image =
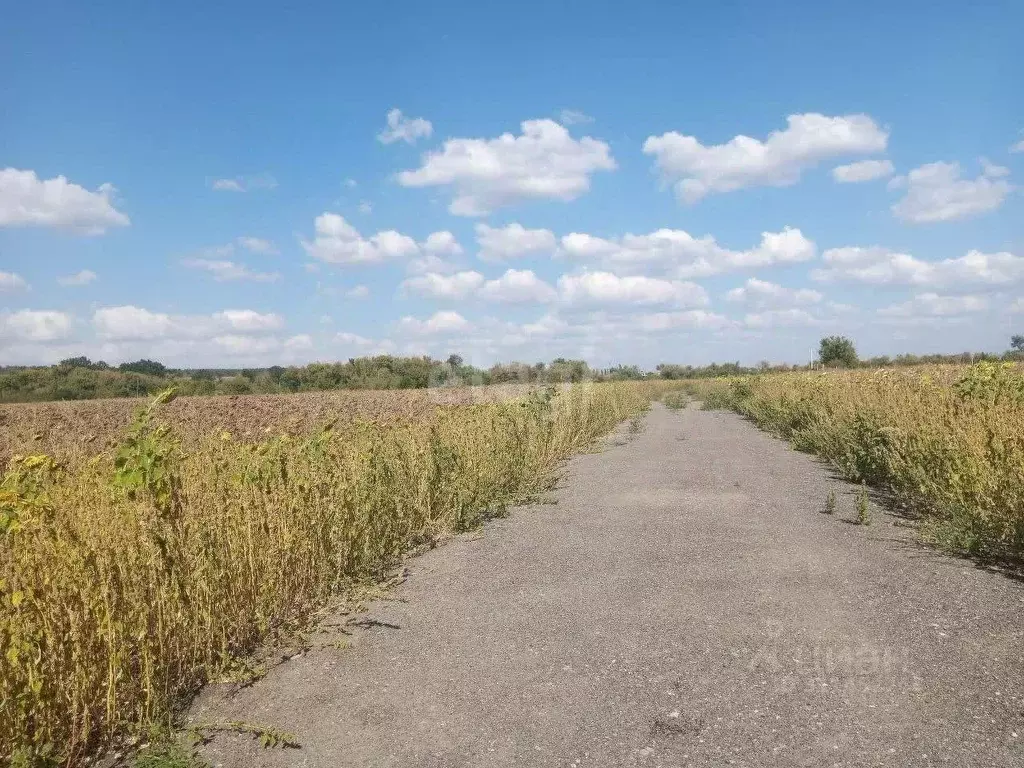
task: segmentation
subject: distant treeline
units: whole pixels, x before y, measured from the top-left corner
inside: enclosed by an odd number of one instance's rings
[[[345,362],[312,364],[300,366],[236,369],[173,369],[151,360],[141,360],[116,366],[82,357],[68,359],[52,366],[26,367],[0,367],[0,402],[9,403],[147,396],[174,385],[182,395],[227,395],[289,393],[349,389],[406,389],[448,385],[520,382],[529,383],[557,383],[603,380],[641,379],[652,375],[636,367],[621,366],[605,370],[594,370],[584,361],[559,358],[550,363],[509,363],[481,369],[467,364],[456,354],[443,361],[426,357],[397,357],[385,355],[350,359]]]
[[[661,364],[652,372],[632,365],[593,370],[584,360],[558,358],[550,363],[502,363],[483,370],[467,364],[456,354],[442,361],[428,357],[397,357],[384,355],[331,363],[316,363],[300,366],[236,369],[175,369],[147,359],[112,366],[102,361],[94,362],[85,357],[71,358],[52,366],[28,367],[0,366],[0,402],[8,403],[146,396],[175,385],[182,395],[227,395],[289,393],[349,389],[406,389],[459,384],[542,383],[637,380],[648,378],[678,379],[715,377],[801,369],[809,366],[772,365],[765,361],[754,367],[741,366],[738,362],[700,366]],[[962,353],[955,355],[907,355],[875,357],[856,362],[861,367],[879,367],[945,363],[967,363],[985,360],[1018,359],[1021,354],[1010,352],[1004,355]]]

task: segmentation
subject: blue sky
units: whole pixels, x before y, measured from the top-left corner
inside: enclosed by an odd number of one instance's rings
[[[1024,6],[1007,0],[973,7],[952,2],[828,4],[520,3],[345,4],[50,2],[9,5],[0,35],[0,364],[51,362],[80,353],[114,362],[148,356],[176,365],[245,365],[335,360],[374,352],[460,354],[477,364],[581,355],[594,363],[806,361],[822,334],[849,333],[863,354],[1005,349],[1010,333],[1024,331],[1024,213],[1019,186],[1024,170],[1024,56],[1016,33],[1024,24]]]

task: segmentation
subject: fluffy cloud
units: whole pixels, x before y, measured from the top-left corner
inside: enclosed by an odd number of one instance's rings
[[[1021,140],[1012,145],[1009,149],[1009,153],[1019,153],[1024,152],[1024,139]]]
[[[513,223],[501,228],[497,228],[481,223],[476,225],[476,235],[479,246],[479,256],[482,260],[496,262],[542,253],[553,253],[557,247],[557,239],[552,231],[544,229],[526,229],[521,224]]]
[[[886,149],[888,135],[868,115],[851,115],[835,117],[809,113],[788,116],[786,129],[772,132],[765,141],[738,134],[726,144],[705,146],[695,137],[674,132],[648,137],[643,146],[643,153],[654,156],[656,165],[666,178],[674,181],[677,194],[682,201],[692,203],[711,193],[721,193],[757,186],[789,186],[799,181],[803,171],[826,159],[847,155],[876,153]]]
[[[985,297],[969,295],[961,296],[945,296],[934,293],[922,293],[905,302],[897,304],[878,310],[878,314],[884,317],[908,318],[915,317],[946,317],[984,311],[988,309],[989,303]]]
[[[493,139],[457,138],[446,141],[441,150],[425,154],[420,168],[401,172],[397,177],[400,184],[407,187],[452,186],[454,196],[449,208],[451,213],[464,216],[481,216],[503,206],[536,199],[573,200],[589,190],[591,173],[603,170],[613,170],[616,166],[607,144],[592,138],[573,139],[565,127],[550,119],[524,121],[521,125],[522,135],[505,134]]]
[[[255,174],[257,175],[215,179],[210,182],[211,188],[216,191],[245,192],[255,190],[269,190],[277,187],[277,181],[273,176],[267,173]]]
[[[832,175],[835,181],[841,183],[855,183],[868,181],[891,175],[894,169],[892,163],[888,160],[867,160],[835,167],[832,171]]]
[[[400,140],[413,145],[420,137],[429,137],[433,130],[431,122],[423,118],[407,118],[400,109],[394,108],[388,112],[386,118],[387,126],[377,137],[382,144],[390,144]]]
[[[85,235],[100,235],[112,227],[129,226],[129,217],[116,209],[111,201],[116,189],[111,184],[103,184],[92,192],[67,180],[63,175],[42,181],[34,171],[6,168],[0,171],[0,227],[31,226],[56,228]]]
[[[821,281],[849,281],[880,285],[908,285],[937,288],[941,287],[954,288],[961,286],[1007,286],[1024,281],[1024,258],[1005,252],[987,254],[974,250],[961,257],[932,262],[920,260],[908,254],[893,252],[881,247],[845,247],[826,250],[822,257],[827,268],[812,271],[812,278]]]
[[[0,292],[10,292],[28,289],[28,283],[18,274],[0,271]]]
[[[732,326],[732,321],[721,315],[703,310],[685,310],[683,311],[642,314],[628,320],[628,329],[648,333],[682,330],[719,330]]]
[[[809,289],[794,289],[754,278],[749,278],[744,285],[730,290],[726,295],[726,299],[731,302],[741,303],[756,309],[767,309],[819,303],[823,298],[822,293]]]
[[[463,271],[448,275],[431,272],[405,280],[401,286],[402,290],[422,296],[435,299],[456,300],[464,299],[475,293],[484,283],[484,275],[474,271]]]
[[[420,257],[410,260],[407,265],[407,273],[415,275],[419,275],[431,273],[444,274],[449,274],[460,271],[461,267],[453,261],[444,259],[434,254],[428,253]]]
[[[250,310],[226,310],[208,315],[174,315],[151,311],[130,305],[97,309],[91,321],[100,338],[112,340],[199,339],[235,334],[262,333],[283,327],[283,318],[273,313],[263,314]]]
[[[458,242],[454,234],[446,230],[432,233],[427,238],[422,244],[422,248],[425,253],[441,256],[454,256],[463,254],[463,248]]]
[[[450,274],[458,271],[462,268],[454,261],[443,257],[456,257],[462,255],[464,251],[453,234],[449,231],[440,231],[430,234],[420,247],[422,255],[411,260],[407,265],[407,271],[411,274],[425,274],[429,273]]]
[[[182,261],[184,267],[205,271],[211,274],[217,282],[236,281],[271,282],[275,281],[281,276],[277,272],[255,272],[242,264],[228,260],[194,259],[186,259]]]
[[[410,316],[403,317],[398,324],[398,328],[402,332],[418,336],[428,336],[450,334],[467,331],[471,327],[468,321],[455,311],[439,311],[424,321]]]
[[[533,271],[509,269],[499,278],[487,281],[480,289],[479,297],[487,301],[513,304],[522,303],[544,303],[554,301],[557,297],[556,291],[549,285],[535,275]]]
[[[631,305],[674,304],[685,306],[706,306],[709,302],[708,295],[702,287],[690,282],[638,276],[620,277],[608,272],[586,272],[581,274],[561,276],[558,283],[560,297],[566,304],[626,304]]]
[[[300,240],[302,246],[312,258],[329,263],[342,264],[372,264],[400,258],[415,256],[420,253],[420,247],[412,238],[392,230],[379,232],[367,239],[363,238],[359,231],[338,214],[326,212],[315,218],[315,237],[313,241]]]
[[[59,285],[67,287],[83,286],[91,283],[98,279],[97,273],[87,269],[73,274],[56,278]]]
[[[1007,172],[1005,168],[985,163],[982,174],[973,180],[960,178],[961,169],[958,163],[935,162],[912,170],[905,179],[899,181],[907,186],[907,194],[890,208],[900,220],[912,223],[925,223],[954,220],[978,215],[998,208],[1013,188],[1009,182],[1002,178]]]
[[[815,244],[806,238],[799,229],[786,227],[779,233],[764,232],[758,246],[744,251],[733,251],[720,246],[711,235],[697,238],[682,230],[661,229],[646,235],[628,234],[618,239],[602,239],[588,234],[572,233],[561,238],[561,253],[569,258],[596,262],[615,272],[634,272],[649,267],[661,269],[678,278],[705,277],[737,269],[749,269],[777,264],[803,262],[814,258],[816,254]]]
[[[16,312],[0,313],[0,340],[19,342],[49,342],[65,338],[70,334],[73,323],[72,315],[57,311],[21,310]]]
[[[370,289],[365,285],[356,285],[344,293],[347,298],[358,299],[362,299],[367,298],[370,294]]]

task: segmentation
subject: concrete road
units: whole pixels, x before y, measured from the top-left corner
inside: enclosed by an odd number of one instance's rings
[[[656,405],[642,433],[601,453],[574,458],[556,495],[558,504],[528,507],[409,562],[410,577],[391,601],[374,604],[366,617],[381,623],[360,631],[349,649],[323,648],[283,664],[260,682],[227,698],[210,689],[193,710],[194,719],[241,720],[274,726],[297,734],[301,750],[261,750],[250,738],[221,734],[205,750],[206,759],[223,766],[373,766],[377,768],[464,766],[1024,766],[1024,584],[916,546],[912,531],[876,508],[872,527],[853,525],[855,490],[814,460],[759,432],[735,415],[691,410],[676,414]],[[829,489],[837,493],[839,510],[833,517],[822,512]]]

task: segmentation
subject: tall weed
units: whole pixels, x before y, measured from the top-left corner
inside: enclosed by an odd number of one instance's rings
[[[509,402],[441,408],[423,418],[327,425],[301,438],[279,433],[260,441],[239,441],[226,431],[182,448],[172,428],[158,423],[163,396],[140,414],[119,445],[69,470],[47,455],[14,457],[0,487],[0,760],[68,765],[115,745],[153,725],[166,724],[196,690],[239,657],[307,619],[334,596],[359,581],[380,578],[413,546],[468,527],[548,488],[559,462],[624,420],[644,411],[663,386],[638,383],[575,386],[565,391],[547,390]]]
[[[822,456],[855,482],[865,482],[888,490],[900,506],[923,517],[925,536],[951,549],[1000,557],[1024,558],[1024,371],[1012,363],[983,362],[973,366],[938,366],[927,369],[772,374],[708,383],[714,393],[704,400],[742,413],[767,430],[791,441],[797,448]]]

